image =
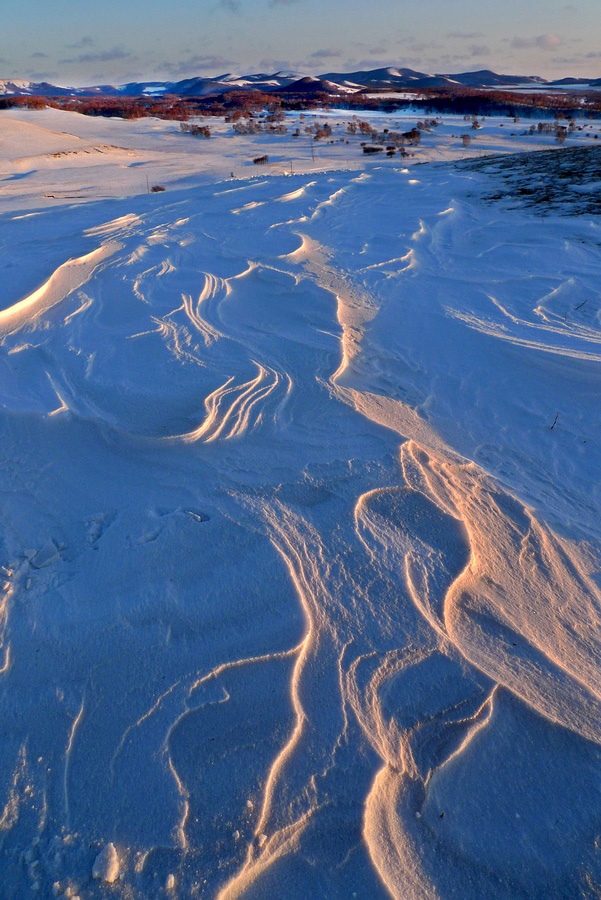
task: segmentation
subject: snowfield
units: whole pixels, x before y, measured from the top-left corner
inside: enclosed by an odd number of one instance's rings
[[[463,148],[464,121],[446,119],[407,160],[363,157],[358,143],[321,146],[313,160],[309,138],[232,136],[224,123],[210,123],[218,136],[203,142],[155,120],[106,121],[50,110],[0,112],[0,426],[1,430],[0,877],[2,897],[261,898],[594,898],[601,893],[601,478],[601,223],[598,217],[599,154],[585,131],[567,140],[587,147],[487,160],[481,153],[552,148],[550,135],[524,136],[509,119],[490,122]],[[271,163],[259,172],[250,160],[265,151]],[[168,190],[147,195],[146,177]]]

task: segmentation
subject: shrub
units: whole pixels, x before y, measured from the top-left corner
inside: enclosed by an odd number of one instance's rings
[[[210,128],[207,126],[202,126],[186,122],[181,122],[180,125],[181,131],[187,133],[207,139],[211,137]]]

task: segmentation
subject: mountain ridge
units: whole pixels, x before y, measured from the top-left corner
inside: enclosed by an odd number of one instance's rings
[[[570,76],[550,81],[535,75],[521,75],[499,74],[487,69],[460,73],[428,73],[402,67],[389,66],[380,68],[347,72],[330,72],[317,76],[296,72],[279,71],[272,74],[260,73],[242,75],[227,73],[216,76],[195,76],[175,81],[152,80],[119,84],[105,84],[80,87],[72,87],[19,79],[0,79],[0,96],[75,96],[159,96],[172,94],[183,97],[194,97],[225,93],[234,90],[245,90],[305,92],[310,89],[333,93],[346,93],[370,90],[379,90],[470,87],[475,88],[510,88],[519,86],[547,88],[563,87],[567,85],[601,87],[601,78],[587,80]]]

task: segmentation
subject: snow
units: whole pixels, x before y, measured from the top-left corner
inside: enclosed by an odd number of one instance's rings
[[[94,863],[92,871],[92,877],[110,884],[116,881],[119,876],[119,858],[115,847],[113,843],[108,843],[97,856]]]
[[[299,147],[290,135],[233,136],[226,122],[209,123],[217,136],[200,142],[164,122],[96,120],[48,110],[0,114],[2,214],[0,220],[1,637],[0,862],[6,896],[126,896],[486,898],[592,897],[601,881],[599,838],[601,539],[600,499],[601,224],[579,205],[595,200],[569,150],[502,160],[479,153],[553,148],[552,136],[522,135],[506,120],[486,121],[467,151],[458,139],[467,123],[449,118],[423,138],[414,158],[366,160],[358,143]],[[317,111],[302,122],[328,120],[341,135],[349,114]],[[258,149],[285,160],[258,173],[250,161]],[[44,152],[44,133],[68,150],[91,150],[57,158]],[[597,152],[582,132],[566,143],[588,146],[593,183]],[[168,190],[147,195],[142,168]],[[562,188],[540,200],[544,175]],[[411,114],[372,121],[415,125]]]
[[[346,132],[353,115],[347,110],[314,110],[286,117],[287,134],[235,135],[231,125],[220,118],[207,117],[201,121],[211,129],[210,141],[180,132],[179,123],[147,118],[137,120],[103,119],[55,109],[33,111],[12,109],[0,111],[0,198],[4,208],[23,211],[75,201],[99,200],[144,194],[155,184],[170,188],[189,187],[232,178],[245,180],[259,175],[312,173],[341,170],[365,170],[366,162],[359,143],[366,138]],[[411,148],[411,163],[479,157],[493,154],[555,147],[554,134],[526,134],[531,122],[513,123],[511,119],[488,117],[477,132],[460,116],[443,116],[438,127],[424,131],[419,147]],[[395,114],[359,112],[356,118],[370,123],[376,130],[407,131],[425,117],[423,111],[411,108]],[[598,123],[568,137],[566,146],[588,143],[600,131]],[[316,141],[303,129],[327,121],[332,127],[331,141]],[[251,159],[262,154],[269,155],[269,165],[257,170]],[[460,136],[468,131],[473,141],[466,150]],[[302,134],[296,140],[291,137],[297,126]],[[399,157],[390,159],[390,167],[397,165]]]

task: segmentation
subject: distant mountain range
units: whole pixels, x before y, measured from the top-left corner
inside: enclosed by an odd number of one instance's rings
[[[106,84],[79,88],[64,87],[43,82],[37,83],[24,80],[0,80],[0,96],[127,96],[132,97],[174,95],[182,97],[195,97],[221,94],[234,90],[259,90],[263,92],[315,93],[322,92],[331,94],[354,93],[367,90],[397,90],[453,87],[494,88],[510,88],[518,86],[546,89],[571,85],[588,85],[601,88],[601,79],[564,78],[550,82],[537,76],[505,75],[486,70],[456,74],[429,74],[406,68],[389,67],[346,73],[332,72],[319,76],[308,76],[301,73],[281,72],[270,74],[235,75],[230,73],[214,77],[196,77],[175,81],[157,81],[135,82],[119,85]]]

